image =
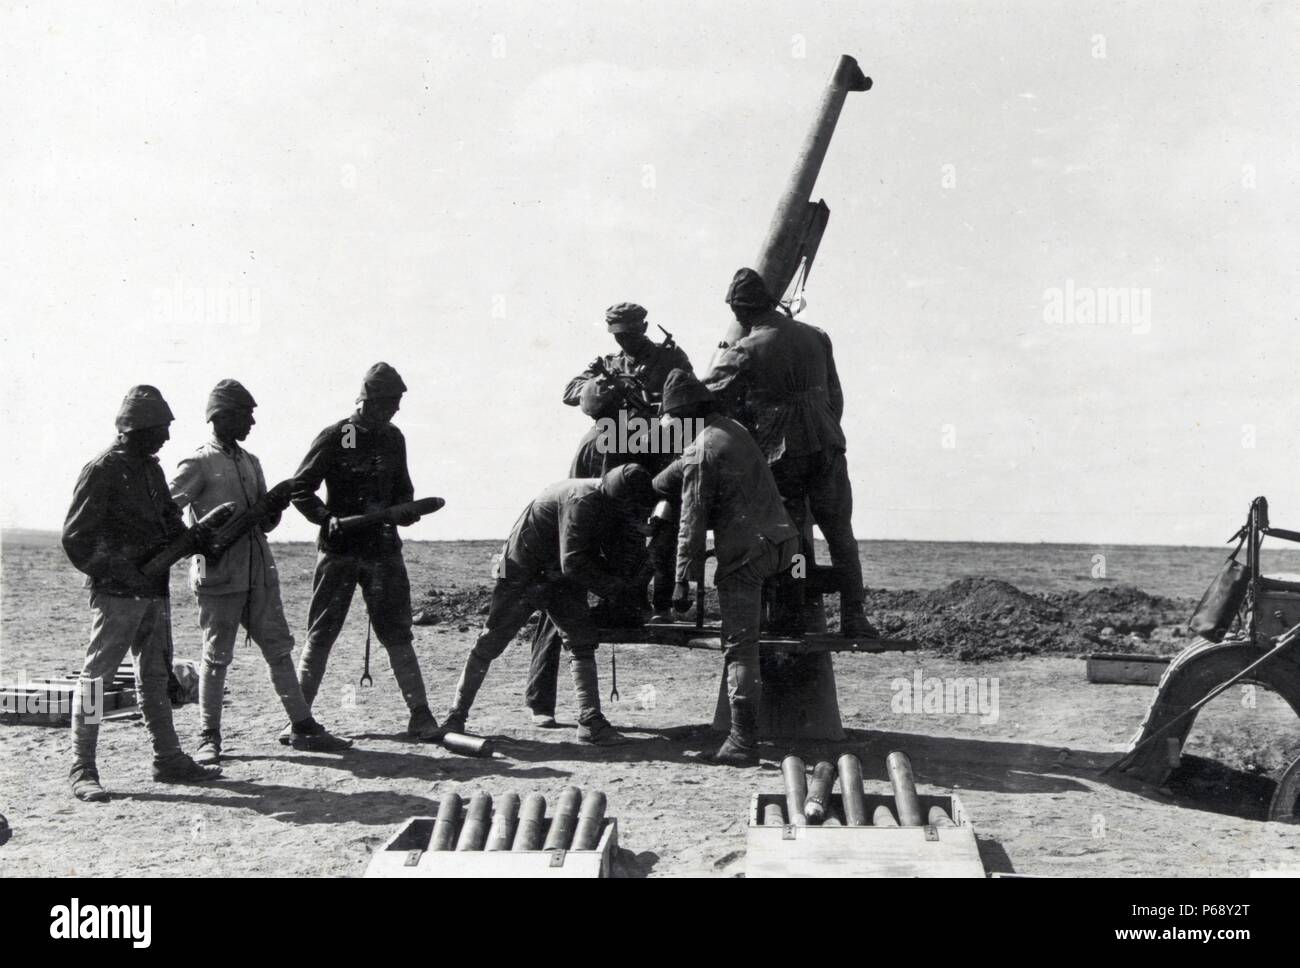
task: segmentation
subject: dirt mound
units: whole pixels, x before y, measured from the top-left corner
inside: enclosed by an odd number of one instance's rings
[[[1150,594],[1130,584],[1091,590],[1085,593],[1073,592],[1056,593],[1049,599],[1077,624],[1096,629],[1110,628],[1120,633],[1137,633],[1144,637],[1150,635],[1157,627],[1184,623],[1192,610],[1193,604],[1190,600],[1174,599]]]
[[[1002,580],[972,576],[928,593],[870,593],[867,605],[874,620],[891,636],[915,639],[922,647],[964,660],[982,660],[1013,655],[1067,654],[1080,655],[1099,650],[1122,652],[1174,652],[1181,646],[1182,624],[1189,610],[1186,602],[1154,596],[1130,586],[1041,595],[1027,593]]]
[[[459,631],[468,631],[482,624],[483,619],[488,613],[492,595],[491,587],[478,585],[461,589],[453,583],[447,591],[434,586],[426,591],[421,601],[413,605],[413,624],[425,626],[453,626]]]

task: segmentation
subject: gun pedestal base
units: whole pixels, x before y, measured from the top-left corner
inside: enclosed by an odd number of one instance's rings
[[[758,738],[762,740],[787,739],[842,741],[845,737],[839,710],[832,655],[828,652],[805,654],[784,653],[769,648],[760,654],[762,682],[759,716]],[[728,732],[730,728],[730,713],[725,676],[721,679],[713,726],[716,731]]]

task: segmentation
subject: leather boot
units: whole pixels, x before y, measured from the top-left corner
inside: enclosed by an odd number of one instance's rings
[[[728,656],[725,660],[731,723],[729,736],[713,757],[713,761],[720,764],[739,766],[758,766],[757,735],[759,698],[761,682],[758,659],[744,659]]]
[[[329,649],[316,646],[309,640],[304,649],[298,664],[297,675],[303,697],[309,709],[313,704],[324,676],[329,656]]]
[[[443,725],[444,732],[464,732],[470,710],[491,664],[488,660],[471,651],[458,681],[452,705],[444,718]]]
[[[841,633],[843,637],[854,639],[880,639],[880,633],[867,619],[862,602],[844,604],[842,609],[841,624]]]
[[[587,745],[614,746],[628,741],[608,721],[602,714],[596,661],[594,651],[570,652],[570,668],[574,684],[575,696],[579,710],[576,737],[578,742]]]

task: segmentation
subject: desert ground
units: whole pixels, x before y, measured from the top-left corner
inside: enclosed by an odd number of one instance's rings
[[[376,641],[372,688],[359,688],[366,617],[358,596],[315,709],[329,728],[356,738],[356,749],[342,756],[299,753],[275,743],[283,719],[255,645],[241,642],[227,683],[224,778],[207,786],[164,786],[150,780],[147,732],[137,717],[111,722],[101,731],[100,770],[113,801],[100,805],[78,803],[68,793],[69,740],[66,728],[0,726],[0,808],[13,832],[0,851],[0,875],[356,876],[405,818],[429,814],[443,792],[544,793],[551,803],[566,784],[604,790],[620,830],[616,872],[623,876],[737,876],[743,872],[746,815],[754,792],[781,790],[778,762],[784,754],[859,753],[871,792],[887,791],[883,759],[894,748],[910,753],[922,792],[958,792],[973,820],[987,870],[1046,876],[1249,875],[1252,871],[1300,868],[1300,826],[1261,822],[1273,786],[1267,775],[1300,751],[1297,717],[1277,696],[1243,690],[1226,695],[1200,715],[1181,767],[1164,792],[1145,792],[1107,783],[1097,773],[1132,736],[1154,691],[1151,687],[1089,684],[1080,655],[1091,647],[1171,652],[1184,644],[1173,631],[1185,602],[1160,602],[1137,634],[1126,634],[1123,617],[1084,621],[1074,599],[1050,626],[1069,626],[1069,635],[1034,634],[1032,605],[993,585],[935,592],[985,603],[977,621],[962,619],[953,639],[912,652],[836,656],[839,702],[848,738],[842,744],[767,744],[761,770],[720,769],[696,759],[719,742],[709,730],[722,666],[719,653],[649,645],[617,646],[619,702],[606,702],[607,715],[635,741],[614,750],[576,746],[567,669],[560,670],[560,731],[533,728],[522,705],[529,650],[517,641],[494,666],[470,718],[473,732],[498,738],[505,760],[470,759],[402,740],[407,714]],[[84,590],[56,544],[32,542],[3,547],[0,679],[77,671],[88,625]],[[408,543],[407,556],[417,608],[428,609],[415,641],[436,715],[441,715],[476,631],[494,542]],[[997,716],[904,710],[894,702],[898,680],[911,681],[918,669],[924,677],[979,677],[998,686]],[[290,626],[304,629],[314,552],[309,545],[276,545]],[[934,628],[934,615],[910,618],[907,609],[926,609],[923,593],[879,592],[872,595],[872,611],[901,634]],[[179,566],[172,575],[176,657],[199,658],[196,611]],[[174,710],[183,743],[196,746],[197,706]],[[606,645],[598,658],[608,697],[610,660]],[[1129,614],[1153,607],[1128,598]],[[980,650],[977,635],[998,643]]]

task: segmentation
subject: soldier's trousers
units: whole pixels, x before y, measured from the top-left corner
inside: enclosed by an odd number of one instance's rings
[[[167,691],[168,676],[167,655],[170,643],[168,599],[160,596],[124,597],[93,591],[90,596],[91,632],[84,664],[75,688],[71,730],[75,770],[95,766],[100,710],[87,710],[86,695],[103,696],[102,680],[113,676],[128,652],[132,655],[141,710],[152,741],[155,765],[182,754],[173,722],[171,703]]]
[[[724,670],[730,707],[732,736],[748,746],[753,743],[757,727],[761,677],[759,659],[759,648],[763,585],[765,580],[789,568],[793,556],[799,547],[799,538],[791,537],[777,546],[762,538],[763,551],[717,582],[721,618]]]
[[[470,660],[485,665],[500,656],[534,612],[542,610],[542,617],[536,633],[527,696],[528,704],[536,711],[554,714],[560,647],[568,647],[573,658],[593,657],[598,643],[598,634],[587,603],[587,593],[582,587],[564,578],[543,581],[511,578],[498,580],[494,588],[488,619],[471,653]],[[537,641],[539,637],[544,639],[545,648],[539,651]]]
[[[199,618],[204,640],[200,687],[201,731],[220,732],[224,687],[228,667],[232,661],[241,624],[261,651],[269,670],[272,684],[291,722],[299,723],[309,718],[311,713],[295,672],[292,657],[294,639],[285,620],[278,581],[268,582],[256,578],[248,591],[223,594],[198,594]]]
[[[372,559],[321,551],[318,555],[309,613],[307,641],[298,666],[298,677],[306,704],[312,706],[324,675],[329,653],[346,620],[355,590],[360,586],[374,632],[387,652],[393,673],[409,709],[413,711],[427,704],[424,682],[413,645],[412,620],[409,579],[400,551]]]
[[[787,511],[796,527],[803,533],[809,512],[812,520],[821,530],[827,542],[833,565],[841,576],[841,606],[845,611],[862,604],[865,598],[859,549],[852,527],[852,492],[844,450],[825,450],[814,454],[783,457],[770,467]],[[810,564],[813,559],[813,548],[804,548],[803,552]]]

